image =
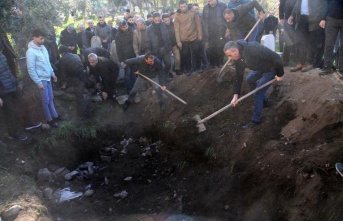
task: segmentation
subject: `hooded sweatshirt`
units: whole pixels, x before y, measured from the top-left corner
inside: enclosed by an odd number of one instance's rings
[[[49,81],[50,81],[52,76],[54,76],[53,68],[52,67],[49,60],[49,55],[47,50],[44,45],[40,46],[38,46],[32,41],[30,41],[28,45],[28,49],[26,53],[27,63],[28,72],[31,78],[38,86],[42,84],[42,80]]]

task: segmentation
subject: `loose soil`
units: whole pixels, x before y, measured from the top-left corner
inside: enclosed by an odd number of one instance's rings
[[[249,97],[234,108],[229,109],[205,123],[207,130],[199,134],[193,117],[198,113],[202,119],[231,102],[233,74],[228,71],[220,85],[216,81],[217,69],[190,76],[177,76],[168,86],[170,90],[189,103],[184,105],[171,97],[167,97],[167,111],[163,114],[159,109],[156,95],[149,89],[140,95],[142,102],[131,105],[125,113],[117,102],[108,101],[93,104],[95,116],[90,121],[78,121],[75,109],[75,102],[70,95],[66,94],[56,98],[57,109],[68,117],[68,121],[62,122],[60,128],[44,131],[40,129],[30,132],[31,142],[21,143],[4,139],[0,146],[0,211],[4,211],[14,205],[18,205],[22,208],[17,216],[4,220],[63,220],[67,221],[86,220],[277,220],[342,220],[343,178],[335,173],[335,162],[343,161],[343,84],[337,74],[320,77],[317,69],[306,73],[290,73],[287,67],[284,80],[273,84],[269,90],[272,106],[264,109],[263,123],[253,128],[245,130],[240,127],[249,122],[253,108],[253,98]],[[55,176],[46,181],[37,179],[38,169],[47,168],[52,172],[64,166],[70,171],[87,161],[94,162],[99,168],[87,179],[66,181],[60,176]],[[84,191],[88,184],[95,191],[91,197],[82,196],[59,204],[42,193],[45,188],[55,190],[69,186],[72,191]],[[35,120],[44,119],[35,89],[28,87],[23,94],[25,111]],[[116,149],[109,162],[102,161],[98,151],[110,146]],[[126,153],[122,153],[121,141],[129,138],[134,140],[126,148]],[[123,199],[113,196],[124,189],[129,194]],[[248,93],[249,89],[244,82],[242,94]]]

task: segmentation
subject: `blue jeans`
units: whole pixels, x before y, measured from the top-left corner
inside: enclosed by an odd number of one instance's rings
[[[134,74],[129,66],[126,66],[124,69],[125,73],[124,76],[125,86],[127,94],[129,94],[129,93],[132,89],[135,83],[136,79],[136,78],[135,74]]]
[[[267,86],[254,93],[254,108],[253,115],[251,119],[251,121],[255,123],[261,123],[263,105],[263,101],[268,99],[269,98],[265,95],[270,85]],[[250,86],[253,90],[254,89],[261,86],[266,83],[274,79],[276,75],[274,71],[264,73],[256,71],[252,71],[248,74],[247,78],[247,82]]]
[[[42,80],[42,84],[44,85],[44,89],[42,91],[40,88],[40,92],[42,100],[42,105],[45,116],[48,121],[51,121],[54,116],[54,118],[58,117],[58,115],[55,109],[54,102],[53,103],[54,98],[53,94],[52,85],[51,81],[48,81]]]

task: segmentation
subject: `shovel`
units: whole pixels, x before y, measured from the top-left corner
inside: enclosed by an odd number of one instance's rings
[[[218,74],[216,79],[217,81],[217,83],[222,83],[223,79],[223,77],[225,74],[225,72],[223,72],[225,68],[230,62],[232,60],[228,59],[226,63],[223,66]],[[252,28],[244,39],[246,41],[257,26],[261,20],[262,19],[258,19]]]
[[[135,73],[139,75],[142,77],[152,83],[161,88],[162,86],[157,83],[151,79],[142,74],[138,72]],[[166,88],[165,91],[166,92],[178,100],[182,103],[186,105],[188,104],[183,100],[168,90]]]
[[[204,122],[208,121],[210,119],[219,114],[227,109],[232,106],[231,102],[229,105],[225,106],[217,111],[215,112],[203,119],[201,119],[199,115],[195,115],[194,118],[197,122],[197,125],[199,133],[200,133],[206,130],[206,128],[204,124]],[[245,95],[241,97],[236,101],[239,102],[244,99],[248,97],[257,91],[273,83],[276,79],[274,79],[270,81],[253,90]]]

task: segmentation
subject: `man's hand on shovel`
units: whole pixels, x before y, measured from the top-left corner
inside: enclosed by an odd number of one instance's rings
[[[166,86],[162,86],[160,87],[163,92],[166,91]]]
[[[239,95],[238,94],[234,94],[233,99],[231,101],[231,105],[234,107],[236,107],[237,103],[238,105],[238,101]]]

